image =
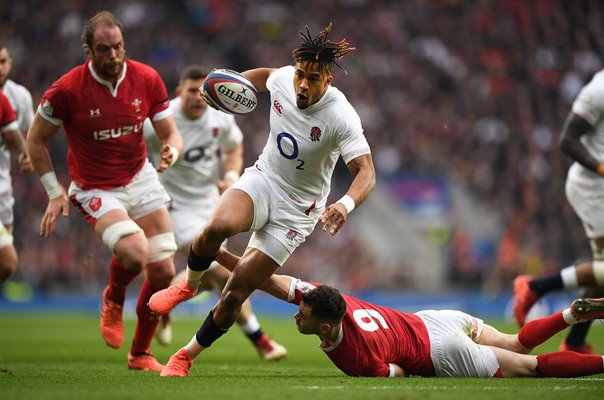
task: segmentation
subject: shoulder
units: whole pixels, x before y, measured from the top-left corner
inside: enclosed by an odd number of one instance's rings
[[[295,70],[294,66],[286,66],[279,68],[272,72],[267,81],[267,88],[270,90],[274,90],[275,87],[282,82],[286,82],[291,83],[293,79]]]
[[[211,107],[207,107],[204,113],[205,119],[206,117],[207,124],[216,125],[223,127],[227,127],[237,125],[235,116],[227,114],[223,112],[216,110]]]
[[[91,74],[88,69],[88,63],[77,66],[72,69],[63,75],[52,84],[49,90],[56,92],[63,92],[80,91],[86,79],[93,79]]]
[[[342,92],[335,87],[331,86],[326,93],[328,104],[337,127],[341,130],[357,130],[361,129],[361,121],[359,116],[355,109]]]
[[[8,93],[14,94],[14,96],[21,98],[26,98],[31,99],[32,97],[30,91],[24,86],[9,79],[10,80],[7,80],[5,84],[5,88]]]
[[[180,111],[182,102],[180,96],[176,96],[170,100],[170,108],[172,109],[173,113],[176,113]]]
[[[159,73],[152,67],[144,63],[129,59],[126,60],[127,68],[127,74],[140,75],[146,77],[150,77],[154,79],[159,77]]]

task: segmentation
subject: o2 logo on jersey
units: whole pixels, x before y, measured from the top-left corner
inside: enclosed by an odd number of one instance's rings
[[[298,164],[295,169],[304,170],[304,166],[305,162],[297,158],[299,154],[298,144],[294,136],[287,132],[282,132],[277,135],[277,147],[281,155],[286,158],[290,160],[294,160],[298,161]]]
[[[357,325],[363,330],[369,332],[373,332],[377,330],[381,327],[383,329],[390,329],[384,318],[378,311],[371,309],[358,309],[353,312],[353,317]]]
[[[201,160],[205,155],[205,148],[202,146],[196,146],[198,147],[193,147],[187,150],[183,155],[183,159],[187,161],[192,163]]]

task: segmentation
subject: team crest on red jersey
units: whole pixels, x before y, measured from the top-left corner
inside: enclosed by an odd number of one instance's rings
[[[89,207],[92,211],[97,212],[102,206],[102,202],[101,198],[97,197],[93,197],[90,201],[89,203]]]
[[[139,98],[135,98],[135,100],[131,103],[134,107],[136,113],[140,113],[141,111],[140,104],[141,106],[142,102]]]
[[[311,128],[310,136],[310,140],[314,142],[318,142],[319,141],[321,136],[321,129],[315,126]]]
[[[281,116],[282,114],[282,110],[283,108],[281,104],[276,100],[273,103],[273,107],[278,115]]]

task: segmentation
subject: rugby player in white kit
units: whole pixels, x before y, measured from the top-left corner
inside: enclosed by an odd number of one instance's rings
[[[186,255],[200,227],[208,221],[211,212],[218,201],[221,193],[238,180],[243,164],[243,135],[234,117],[208,107],[197,90],[202,86],[207,73],[202,67],[193,65],[184,69],[181,74],[177,91],[178,96],[171,100],[170,104],[176,125],[183,138],[183,155],[173,167],[159,175],[160,181],[170,196],[171,202],[168,208],[178,248]],[[264,333],[251,307],[250,301],[246,299],[237,318],[237,324],[256,347],[263,360],[274,361],[284,358],[288,351]],[[216,289],[220,294],[228,279],[230,272],[215,262],[200,283],[200,290]],[[170,344],[172,335],[168,314],[164,314],[156,333],[156,337],[161,344]],[[147,119],[144,125],[144,136],[151,152],[158,156],[160,146],[151,122]],[[175,283],[184,278],[185,270],[174,278]]]
[[[222,195],[208,222],[197,235],[189,253],[187,279],[153,295],[148,306],[155,312],[163,315],[177,304],[193,296],[204,272],[214,260],[224,240],[240,232],[249,231],[253,233],[247,248],[227,283],[219,301],[190,342],[171,358],[161,376],[179,376],[179,361],[191,360],[225,333],[234,322],[242,304],[256,288],[276,271],[313,230],[317,222],[322,221],[323,230],[335,236],[353,209],[364,201],[375,185],[375,172],[368,143],[363,134],[360,118],[342,93],[331,85],[333,68],[342,56],[353,50],[344,39],[337,43],[327,40],[331,25],[313,38],[308,31],[302,34],[300,46],[293,52],[295,65],[281,68],[262,68],[250,70],[243,73],[259,91],[270,91],[270,133],[264,150],[252,167],[247,168],[241,179]],[[340,155],[355,178],[346,194],[335,203],[327,205],[332,173]]]
[[[563,127],[559,142],[561,150],[574,161],[568,172],[565,190],[568,201],[581,221],[591,246],[593,259],[590,263],[585,263],[564,268],[555,280],[560,288],[575,288],[580,285],[584,288],[583,297],[604,297],[604,118],[604,71],[599,71],[580,92],[574,102]],[[531,288],[530,277],[522,276],[515,282],[516,301],[515,306],[515,314],[525,315],[539,296]],[[585,340],[591,321],[572,326],[568,336],[561,346],[560,350],[570,350],[588,353],[594,353]],[[532,287],[540,289],[537,281]]]
[[[14,218],[13,210],[14,200],[10,170],[11,165],[10,150],[18,157],[21,171],[26,172],[32,172],[33,168],[24,150],[24,138],[33,119],[33,103],[31,94],[25,87],[8,78],[14,63],[6,46],[0,41],[0,90],[6,97],[16,117],[16,128],[14,132],[3,134],[13,136],[7,140],[10,144],[6,143],[4,139],[0,140],[0,277],[0,284],[6,281],[16,269],[18,264],[18,256],[13,243],[12,227]]]

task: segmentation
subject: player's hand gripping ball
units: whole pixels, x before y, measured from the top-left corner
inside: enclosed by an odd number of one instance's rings
[[[214,69],[206,78],[203,87],[207,99],[219,110],[232,115],[244,115],[254,110],[257,105],[258,99],[258,94],[254,85],[246,78],[238,72],[227,69]]]

